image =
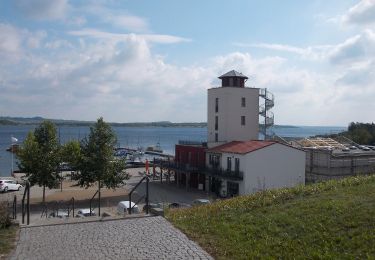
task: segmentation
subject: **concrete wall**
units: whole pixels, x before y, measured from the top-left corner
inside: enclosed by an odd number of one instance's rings
[[[215,141],[215,133],[218,133],[218,139],[219,143],[228,142],[236,140],[239,141],[256,140],[258,139],[259,125],[259,89],[255,88],[223,87],[218,88],[213,88],[208,90],[207,124],[208,138],[208,146],[211,147],[218,145]],[[218,116],[218,131],[215,130],[215,116]],[[216,98],[219,99],[218,113],[215,112]],[[245,116],[246,120],[246,124],[241,126],[241,116]],[[243,96],[246,100],[246,107],[242,107],[241,100]]]
[[[242,192],[246,194],[256,192],[260,190],[267,189],[285,187],[291,187],[296,185],[305,183],[305,152],[300,150],[296,149],[280,144],[274,144],[246,155],[246,171],[244,174],[243,188]]]

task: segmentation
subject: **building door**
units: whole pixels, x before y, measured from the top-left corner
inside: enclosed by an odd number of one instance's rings
[[[239,194],[239,184],[234,182],[229,182],[228,180],[227,185],[227,196],[230,197],[238,196]]]

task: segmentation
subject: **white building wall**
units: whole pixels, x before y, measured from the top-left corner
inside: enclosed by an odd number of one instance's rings
[[[208,90],[207,124],[208,138],[208,146],[211,147],[224,143],[236,140],[237,141],[257,140],[259,132],[259,88],[221,87],[220,87],[218,88],[213,88]],[[218,131],[215,130],[215,116],[218,116]],[[218,113],[215,112],[216,98],[219,99]],[[245,116],[246,120],[246,124],[241,126],[241,116]],[[242,107],[241,100],[243,96],[246,100],[246,106]],[[215,142],[215,133],[218,133],[218,142]]]
[[[245,168],[242,191],[240,189],[240,195],[257,192],[258,190],[286,187],[291,187],[296,185],[305,183],[305,151],[300,150],[276,143],[276,144],[271,145],[247,154],[245,160]]]

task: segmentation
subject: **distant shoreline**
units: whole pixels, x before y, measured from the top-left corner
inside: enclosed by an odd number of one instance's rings
[[[89,127],[94,125],[95,121],[64,120],[62,119],[50,119],[39,117],[24,118],[22,117],[0,117],[0,126],[31,126],[38,125],[45,120],[49,120],[58,126],[77,127]],[[167,127],[173,128],[180,127],[191,127],[202,128],[207,127],[207,122],[184,122],[176,123],[168,121],[157,121],[155,122],[131,122],[125,123],[111,122],[107,122],[113,127]],[[310,126],[290,125],[274,125],[273,128],[277,129],[284,128],[293,128],[295,129],[303,127],[308,127]],[[321,127],[347,127],[345,126],[318,126]],[[315,125],[310,127],[316,127]]]
[[[34,125],[38,125],[44,121],[44,120],[48,120],[52,122],[58,126],[65,126],[78,127],[80,126],[85,127],[90,127],[96,122],[92,121],[64,120],[56,119],[47,119],[40,117],[25,118],[19,117],[0,117],[0,125],[7,126],[13,126]],[[207,122],[187,122],[175,123],[168,121],[159,121],[157,122],[134,122],[126,123],[108,122],[111,126],[116,127],[193,127],[202,128],[207,127]],[[275,125],[274,128],[299,128],[298,126],[284,125]]]

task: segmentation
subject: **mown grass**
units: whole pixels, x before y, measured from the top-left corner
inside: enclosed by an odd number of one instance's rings
[[[179,210],[170,210],[167,214],[168,219],[192,239],[196,241],[213,256],[218,259],[286,258],[350,259],[357,258],[362,259],[371,258],[375,259],[375,175],[360,177],[352,177],[340,180],[292,188],[267,191],[248,196],[243,196],[228,200],[220,201],[211,205]]]
[[[15,242],[18,229],[19,229],[18,225],[11,225],[11,226],[4,228],[0,228],[0,259],[2,259],[8,254],[9,254],[14,247],[15,246]]]

